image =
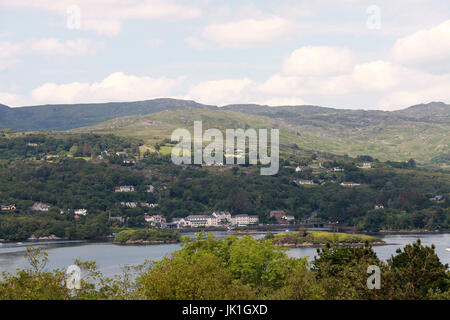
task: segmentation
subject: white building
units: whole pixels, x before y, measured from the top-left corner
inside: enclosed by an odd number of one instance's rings
[[[346,187],[360,186],[361,184],[354,182],[343,182],[339,185]]]
[[[232,216],[231,220],[231,224],[233,225],[244,226],[252,224],[257,224],[259,221],[259,217],[255,215],[240,214],[238,215]]]
[[[168,225],[178,229],[180,229],[181,228],[190,226],[190,222],[188,221],[184,218],[173,218],[171,223]]]
[[[313,169],[319,169],[323,168],[322,164],[320,163],[316,164],[318,163],[314,163],[310,164],[307,166]]]
[[[255,224],[259,224],[259,218],[257,215],[253,215],[241,214],[233,216],[227,211],[217,211],[212,213],[212,215],[190,215],[185,218],[177,218],[173,219],[169,225],[173,227],[179,228],[188,227],[217,227],[227,225],[233,225],[242,226]]]
[[[159,222],[159,223],[164,221],[164,223],[166,219],[163,217],[159,215],[155,215],[149,216],[151,215],[145,215],[145,217],[144,217],[146,222]]]
[[[287,222],[295,221],[295,217],[291,215],[287,215],[282,218],[282,219],[286,221]]]
[[[190,216],[186,217],[186,221],[188,221],[191,227],[209,227],[216,226],[218,225],[218,221],[216,217],[212,215],[211,216],[205,215],[188,215]]]
[[[11,205],[1,205],[1,210],[4,211],[9,211],[16,210],[16,206],[13,204]]]
[[[159,226],[164,227],[166,224],[166,219],[160,215],[145,215],[144,218],[146,222],[151,224],[153,226]]]
[[[141,206],[143,207],[154,208],[158,206],[158,204],[152,203],[147,203],[141,202],[140,205]]]
[[[128,155],[127,152],[126,152],[120,151],[122,152],[116,152],[116,155],[119,156],[127,156]]]
[[[115,192],[134,192],[135,190],[134,186],[118,186],[120,187],[115,187]]]
[[[216,218],[217,222],[218,225],[223,224],[227,224],[231,223],[231,218],[232,220],[231,214],[227,211],[216,211],[212,213],[212,216]]]
[[[36,211],[42,211],[46,212],[49,211],[50,207],[50,205],[38,202],[39,203],[34,203],[32,207],[30,207],[31,210]]]
[[[75,211],[74,209],[74,214],[77,215],[81,215],[86,216],[88,212],[87,213],[87,209],[76,209]]]
[[[296,172],[300,172],[303,171],[303,167],[299,166],[297,166],[295,170]]]
[[[364,163],[363,164],[363,165],[358,168],[365,169],[371,169],[371,163],[367,162],[366,162]]]
[[[313,180],[305,180],[299,179],[301,180],[296,180],[297,184],[302,185],[313,185],[315,184]]]
[[[136,208],[138,204],[135,202],[121,202],[121,205],[124,206],[125,206],[129,208]]]

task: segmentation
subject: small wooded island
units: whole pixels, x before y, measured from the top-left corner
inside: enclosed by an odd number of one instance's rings
[[[126,245],[152,245],[157,244],[178,243],[180,240],[180,235],[178,231],[167,231],[144,229],[129,229],[121,231],[116,235],[114,239],[113,244]]]
[[[290,233],[281,233],[275,234],[267,233],[265,239],[271,239],[275,245],[288,248],[309,248],[324,247],[328,244],[339,246],[363,246],[367,243],[373,246],[386,245],[384,241],[375,237],[363,235],[359,235],[344,233],[338,233],[322,231],[313,231],[299,230],[301,231]]]

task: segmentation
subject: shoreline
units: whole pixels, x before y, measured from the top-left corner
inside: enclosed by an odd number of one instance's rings
[[[295,248],[322,248],[327,246],[327,244],[325,243],[303,243],[297,244],[289,243],[285,243],[283,244],[274,244],[274,245],[279,247],[292,249]],[[358,242],[356,243],[344,243],[330,244],[332,243],[329,244],[333,246],[344,247],[364,247],[366,243]],[[383,241],[377,241],[375,242],[369,243],[369,246],[379,246],[394,245],[398,245],[394,243],[387,243]]]
[[[384,234],[443,234],[450,233],[450,230],[397,230],[399,231],[391,230],[381,230],[378,232],[373,234],[383,235]],[[369,233],[371,232],[367,232],[365,233]]]
[[[152,245],[171,244],[175,244],[180,242],[180,240],[154,240],[148,241],[140,239],[138,240],[128,240],[125,242],[114,242],[113,240],[112,244],[117,245],[125,245],[123,246],[132,245],[136,245],[134,246],[141,245]]]
[[[112,236],[108,236],[98,237],[90,239],[73,239],[54,237],[48,236],[50,237],[30,238],[23,240],[10,240],[0,239],[0,243],[17,243],[21,242],[25,244],[25,243],[46,242],[90,242],[97,241],[106,242],[110,242],[115,238]]]
[[[21,242],[25,243],[40,242],[57,242],[68,241],[72,242],[79,241],[83,241],[90,242],[94,241],[109,242],[113,242],[114,236],[103,236],[90,239],[75,239],[61,238],[49,236],[47,237],[42,237],[34,239],[18,240],[10,240],[0,239],[0,243],[16,243]],[[359,231],[353,231],[349,232],[344,230],[340,230],[339,232],[348,233],[365,234],[382,236],[385,235],[392,235],[399,234],[397,235],[414,234],[422,235],[435,234],[449,234],[450,230],[380,230],[379,232]],[[197,229],[177,229],[182,233],[197,233],[203,231],[208,232],[227,231],[227,229],[221,228],[213,228],[209,229],[201,228],[201,230]],[[236,230],[236,229],[232,231],[237,231],[239,236],[245,234],[250,235],[252,234],[266,231],[267,230],[244,229]],[[293,231],[297,231],[296,229],[285,226],[279,229],[287,229]],[[230,231],[229,234],[232,235],[235,233]]]

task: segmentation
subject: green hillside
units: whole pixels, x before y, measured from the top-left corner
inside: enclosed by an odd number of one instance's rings
[[[192,129],[194,120],[202,120],[204,129],[213,128],[280,128],[280,142],[282,151],[299,148],[355,157],[359,155],[369,155],[382,161],[406,161],[412,157],[420,163],[450,164],[448,154],[450,139],[449,117],[442,116],[443,112],[439,113],[439,117],[413,118],[407,108],[404,112],[363,111],[359,110],[349,111],[309,106],[301,107],[276,107],[248,106],[229,106],[216,110],[196,109],[192,108],[166,111],[140,116],[133,116],[115,119],[92,126],[78,129],[75,131],[111,133],[143,139],[149,147],[164,139],[169,138],[173,130],[180,127]]]
[[[402,110],[391,112],[386,111],[337,109],[314,106],[288,106],[272,107],[257,105],[229,105],[221,108],[199,104],[193,101],[169,99],[157,99],[148,101],[69,105],[53,105],[11,108],[0,104],[0,128],[10,128],[17,131],[40,131],[71,130],[118,134],[124,136],[132,136],[144,139],[149,148],[162,140],[170,137],[172,131],[176,128],[192,126],[194,120],[203,120],[204,128],[280,128],[282,150],[297,149],[314,150],[355,157],[359,155],[369,155],[382,161],[406,161],[413,157],[418,163],[430,165],[450,166],[450,105],[440,102],[418,105]]]
[[[56,105],[46,105],[14,108],[10,108],[0,104],[0,128],[7,128],[19,131],[44,131],[67,130],[77,128],[94,124],[120,117],[132,115],[140,115],[167,110],[171,110],[188,107],[203,108],[215,108],[217,107],[199,104],[193,101],[170,99],[156,99],[147,101],[127,102],[96,103],[88,104]]]

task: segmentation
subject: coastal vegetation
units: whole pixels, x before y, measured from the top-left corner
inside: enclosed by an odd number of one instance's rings
[[[179,232],[175,231],[163,231],[159,230],[139,229],[132,229],[130,230],[123,230],[118,233],[115,237],[113,243],[118,244],[134,244],[132,245],[141,244],[152,244],[171,243],[175,243],[180,241],[180,237]]]
[[[385,243],[382,240],[372,236],[343,233],[321,231],[301,230],[301,231],[290,233],[278,233],[272,236],[269,235],[275,245],[283,247],[315,247],[326,246],[328,243],[336,246],[355,246],[357,245],[362,246],[366,244],[377,245],[381,245]]]
[[[276,108],[259,105],[232,105],[220,107],[203,105],[192,101],[169,99],[155,99],[149,101],[63,105],[50,105],[16,108],[0,105],[0,128],[8,128],[19,131],[75,130],[84,132],[111,133],[116,135],[143,139],[146,144],[153,146],[169,137],[174,128],[192,128],[193,120],[202,120],[206,128],[249,128],[279,128],[280,132],[281,152],[287,152],[294,145],[303,149],[308,149],[355,157],[362,154],[368,154],[383,161],[407,161],[412,158],[421,163],[435,167],[450,165],[448,156],[444,155],[448,149],[450,114],[450,105],[440,102],[434,102],[414,106],[393,112],[374,110],[348,110],[306,105],[300,106],[281,106]]]
[[[437,299],[450,299],[450,273],[447,265],[441,263],[432,246],[423,246],[420,241],[407,245],[386,261],[380,260],[369,244],[363,247],[343,247],[328,245],[318,250],[313,260],[290,258],[285,249],[275,246],[270,240],[260,241],[248,236],[241,237],[231,236],[221,240],[201,233],[195,239],[182,238],[182,249],[158,261],[148,261],[138,267],[126,267],[122,274],[111,278],[102,275],[94,261],[73,261],[80,267],[82,274],[79,289],[69,289],[66,285],[69,276],[62,269],[49,270],[45,267],[49,257],[39,248],[28,248],[27,256],[30,266],[12,273],[3,272],[0,282],[0,299],[116,299],[189,300],[240,299],[246,300],[259,299],[309,300],[388,299],[409,299],[414,300]],[[368,266],[379,266],[381,274],[381,287],[372,290],[367,287]]]
[[[269,224],[278,222],[269,216],[271,210],[282,210],[293,217],[297,223],[331,223],[354,227],[358,230],[375,232],[382,231],[415,230],[441,231],[450,229],[450,174],[445,171],[435,171],[416,167],[413,161],[402,164],[391,165],[366,156],[351,158],[304,150],[281,155],[279,173],[273,176],[260,176],[258,166],[239,165],[215,167],[174,165],[169,156],[154,150],[141,151],[139,140],[108,135],[61,133],[16,133],[6,130],[0,140],[0,205],[8,207],[0,212],[0,241],[21,241],[37,237],[57,237],[63,239],[95,239],[110,236],[116,228],[148,229],[144,215],[160,215],[168,221],[194,214],[209,214],[216,210],[228,210],[232,215],[245,214],[258,215],[260,223]],[[43,203],[50,206],[48,212],[30,210],[35,203]],[[134,186],[134,192],[114,192],[117,186]],[[75,217],[74,210],[83,208],[87,210],[87,215]],[[310,187],[298,184],[297,180],[311,180],[315,184]],[[373,169],[360,169],[360,163],[370,161]],[[358,183],[358,187],[345,187],[340,184],[347,181]],[[438,195],[442,196],[442,201],[431,200]],[[296,166],[302,166],[304,170],[296,171]],[[164,140],[164,144],[170,145],[172,141]],[[337,167],[343,171],[333,171]]]

